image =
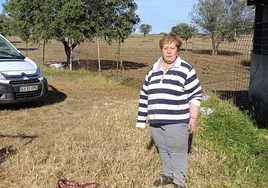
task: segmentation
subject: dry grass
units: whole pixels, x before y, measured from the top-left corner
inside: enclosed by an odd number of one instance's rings
[[[135,126],[139,93],[137,89],[124,86],[100,76],[96,76],[82,71],[78,72],[52,71],[46,68],[44,72],[50,83],[49,99],[43,104],[38,103],[9,106],[1,106],[0,116],[2,121],[0,127],[1,151],[8,151],[1,153],[0,176],[0,187],[7,188],[12,187],[17,188],[34,187],[53,187],[59,177],[64,176],[68,179],[80,182],[99,182],[102,187],[130,188],[151,187],[154,180],[160,176],[161,172],[160,163],[156,148],[147,151],[146,147],[150,140],[150,135],[148,129],[142,132],[136,130]],[[226,158],[217,154],[205,143],[198,143],[194,137],[192,145],[192,152],[189,157],[189,187],[193,188],[214,187],[232,187],[232,178],[220,173],[225,167]]]
[[[16,154],[4,161],[1,165],[1,187],[52,187],[59,175],[64,174],[67,178],[83,182],[96,180],[101,183],[103,187],[115,187],[135,184],[139,184],[143,178],[148,173],[152,174],[147,170],[154,167],[145,159],[141,156],[145,153],[145,145],[148,135],[145,133],[139,133],[134,130],[136,109],[137,92],[108,81],[100,77],[97,80],[93,77],[79,78],[74,80],[69,77],[48,76],[51,85],[59,91],[67,96],[65,100],[57,103],[53,103],[53,96],[49,96],[50,104],[37,108],[25,107],[22,105],[18,105],[12,109],[3,109],[0,114],[4,117],[1,125],[1,134],[6,136],[1,148],[7,147],[11,147],[16,150]],[[37,136],[30,144],[23,145],[24,139],[20,138],[20,135],[31,136]],[[138,178],[131,175],[135,169],[139,172]],[[144,173],[141,169],[144,164],[149,166]]]
[[[60,73],[52,73],[47,75],[51,87],[47,103],[41,106],[29,105],[24,104],[12,106],[2,106],[0,113],[2,118],[0,137],[2,150],[7,147],[13,150],[9,153],[2,153],[3,160],[0,165],[0,187],[6,188],[13,187],[53,187],[57,179],[63,175],[68,179],[80,182],[100,182],[102,187],[152,187],[152,183],[161,173],[160,163],[156,149],[147,150],[146,147],[150,140],[148,129],[142,132],[135,130],[137,108],[138,90],[117,84],[102,77],[86,76],[74,78],[73,76],[64,76]],[[189,178],[191,187],[202,187],[214,181],[213,178],[204,177],[206,166],[212,164],[214,157],[211,157],[211,152],[203,151],[194,144],[190,158],[190,167]]]
[[[38,104],[7,106],[1,107],[0,144],[1,153],[0,164],[0,187],[6,188],[13,187],[19,188],[32,187],[53,187],[57,179],[63,175],[68,179],[80,182],[101,182],[101,187],[128,188],[152,187],[153,181],[160,176],[161,170],[160,163],[156,149],[147,150],[146,146],[150,140],[149,131],[139,132],[135,128],[137,109],[137,101],[139,97],[139,88],[149,67],[159,56],[158,41],[160,36],[151,35],[146,38],[139,36],[133,36],[125,42],[123,52],[123,60],[144,64],[144,68],[124,70],[123,76],[129,79],[129,85],[136,86],[137,89],[123,86],[109,79],[100,76],[90,75],[85,71],[75,72],[68,72],[56,70],[52,71],[46,67],[42,67],[50,85],[49,96],[45,104]],[[197,143],[196,139],[193,139],[192,152],[189,157],[189,187],[193,188],[214,187],[232,187],[232,178],[219,173],[219,169],[224,169],[224,164],[227,159],[220,156],[205,146],[207,143]],[[241,55],[212,57],[205,54],[193,54],[189,52],[182,51],[181,56],[193,64],[196,68],[203,83],[210,81],[218,81],[230,77],[227,73],[225,77],[222,72],[233,71]],[[61,61],[66,60],[62,44],[54,41],[46,46],[46,62]],[[77,47],[75,51],[77,59],[96,59],[96,45],[91,43],[84,43]],[[109,50],[102,42],[101,47],[101,58],[116,61],[116,43]],[[32,45],[33,50],[28,51],[28,55],[41,65],[42,61],[42,46]],[[103,74],[108,76],[114,74],[114,70],[104,70]],[[26,45],[22,43],[18,43],[17,47],[22,48]],[[227,66],[223,65],[228,62]]]
[[[211,56],[211,38],[207,36],[195,36],[188,41],[187,48],[188,51],[184,50],[180,51],[180,56],[194,66],[205,89],[212,90],[231,91],[248,90],[249,80],[249,74],[250,56],[252,48],[252,35],[246,35],[235,39],[238,41],[230,43],[224,40],[219,47],[219,56]],[[122,44],[120,60],[123,62],[124,70],[120,73],[125,79],[125,84],[139,88],[141,87],[145,76],[149,68],[161,55],[159,47],[159,41],[162,36],[160,35],[148,35],[145,37],[142,35],[132,35]],[[77,46],[74,50],[74,59],[78,67],[82,67],[91,71],[98,71],[98,66],[97,61],[98,57],[97,52],[97,46],[94,41],[90,42],[87,41]],[[103,75],[111,77],[115,75],[116,73],[115,69],[118,58],[118,42],[114,41],[110,46],[103,41],[100,41],[100,51],[101,65],[103,69]],[[58,62],[66,61],[66,57],[63,46],[60,42],[52,41],[46,45],[45,52],[45,63]],[[42,63],[42,45],[33,44],[29,44],[28,55],[41,66]],[[25,55],[26,53],[25,49],[26,44],[22,43],[14,43]],[[20,40],[14,37],[10,37],[10,41],[18,41]],[[186,48],[186,44],[184,40],[182,48]],[[249,63],[246,67],[245,64]]]

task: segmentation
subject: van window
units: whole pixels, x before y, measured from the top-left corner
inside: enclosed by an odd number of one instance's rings
[[[6,40],[0,35],[0,59],[24,59],[25,57],[20,53]]]

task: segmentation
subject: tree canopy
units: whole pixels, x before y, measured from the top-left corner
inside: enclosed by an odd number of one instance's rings
[[[0,14],[0,34],[2,34],[4,36],[8,34],[8,30],[7,27],[8,29],[8,24],[6,16],[4,14]]]
[[[185,23],[181,23],[171,28],[171,33],[176,34],[174,35],[179,35],[179,37],[186,41],[186,51],[187,49],[187,43],[188,39],[192,38],[192,37],[197,31],[196,27],[190,25]]]
[[[223,40],[234,41],[234,38],[238,30],[240,33],[247,32],[252,29],[254,18],[254,12],[251,8],[247,7],[247,0],[198,0],[198,4],[195,4],[190,14],[191,20],[201,29],[206,33],[210,33],[212,37],[212,54],[217,54],[218,49],[219,45]]]
[[[136,24],[138,24],[140,20],[138,15],[134,14],[138,7],[136,3],[132,0],[107,0],[103,1],[95,0],[45,0],[25,0],[23,1],[18,0],[8,1],[4,5],[4,11],[10,19],[14,27],[16,26],[23,29],[14,29],[19,36],[30,33],[27,37],[34,42],[38,42],[42,40],[48,41],[54,39],[60,42],[64,45],[67,58],[67,62],[69,59],[71,50],[75,48],[77,45],[85,40],[91,40],[95,37],[103,37],[109,41],[113,39],[118,39],[122,41],[130,35]]]
[[[150,31],[151,33],[152,27],[152,26],[148,24],[141,24],[139,28],[140,33],[143,33],[145,37],[147,34],[149,34]]]

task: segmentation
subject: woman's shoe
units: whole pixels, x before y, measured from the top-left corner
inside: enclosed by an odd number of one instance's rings
[[[162,175],[162,178],[158,180],[156,180],[153,184],[156,186],[164,186],[169,184],[173,184],[173,178],[168,176]]]

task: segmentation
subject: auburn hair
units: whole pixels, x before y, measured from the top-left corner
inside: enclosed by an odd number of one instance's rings
[[[165,34],[159,42],[159,46],[162,51],[164,45],[167,44],[171,44],[169,43],[175,42],[175,44],[178,50],[179,51],[182,45],[182,40],[181,42],[180,38],[173,34],[166,34],[166,36]]]

